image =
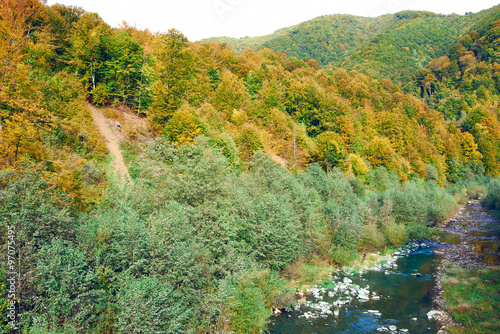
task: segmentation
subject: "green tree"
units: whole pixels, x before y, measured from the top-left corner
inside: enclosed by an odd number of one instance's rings
[[[121,332],[134,333],[164,333],[168,334],[189,333],[190,331],[187,326],[188,321],[191,317],[191,313],[181,294],[175,291],[169,283],[158,277],[143,277],[138,279],[129,279],[124,281],[119,293],[117,302],[119,310],[117,326]]]
[[[89,13],[84,13],[77,22],[73,23],[73,32],[71,36],[71,51],[70,49],[71,58],[69,62],[70,66],[82,79],[85,86],[90,87],[90,91],[94,91],[102,78],[99,77],[100,72],[104,65],[105,58],[108,51],[106,43],[106,39],[110,37],[111,33],[111,29],[97,14]]]
[[[338,166],[343,163],[346,157],[344,143],[338,134],[330,131],[322,132],[316,139],[317,149],[317,160],[327,171],[333,168]]]
[[[105,82],[111,98],[115,97],[125,104],[134,105],[138,104],[138,98],[141,81],[141,73],[144,61],[143,56],[143,51],[140,45],[125,32],[122,32],[109,38],[109,50],[102,70]]]
[[[154,69],[156,77],[152,84],[152,97],[151,114],[153,122],[158,126],[164,126],[174,113],[180,106],[183,100],[187,98],[187,93],[192,86],[195,72],[195,59],[187,38],[182,33],[172,28],[168,33],[159,37],[154,56],[156,60],[154,64]]]
[[[36,288],[36,294],[31,300],[35,309],[29,314],[45,318],[51,329],[66,328],[72,328],[78,331],[89,331],[95,326],[96,318],[96,312],[99,301],[105,291],[98,289],[97,275],[89,266],[84,255],[72,246],[66,244],[59,238],[54,238],[51,243],[42,247],[37,255],[37,266],[34,273],[33,282]]]

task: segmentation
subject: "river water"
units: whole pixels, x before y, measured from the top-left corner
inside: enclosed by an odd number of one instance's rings
[[[436,333],[438,329],[437,321],[428,315],[433,309],[433,293],[436,283],[437,269],[442,260],[442,249],[456,245],[472,248],[482,260],[491,263],[499,263],[498,251],[500,246],[500,240],[492,227],[495,221],[483,211],[478,202],[470,202],[450,222],[445,229],[445,234],[440,243],[436,242],[424,242],[411,245],[407,248],[396,253],[392,261],[357,275],[351,275],[339,271],[333,274],[329,280],[306,294],[306,300],[290,312],[285,312],[272,318],[268,330],[273,334],[318,333]]]

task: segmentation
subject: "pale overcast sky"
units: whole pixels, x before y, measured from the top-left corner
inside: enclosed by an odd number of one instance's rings
[[[176,28],[192,41],[215,36],[223,36],[238,37],[266,35],[278,29],[296,24],[322,15],[333,14],[351,14],[363,16],[375,16],[409,9],[430,11],[443,14],[457,13],[462,15],[468,12],[477,12],[497,5],[499,0],[359,0],[48,0],[46,4],[60,3],[69,6],[78,6],[89,12],[96,12],[111,26],[116,27],[123,21],[142,29],[147,28],[154,32],[165,32],[172,28]]]

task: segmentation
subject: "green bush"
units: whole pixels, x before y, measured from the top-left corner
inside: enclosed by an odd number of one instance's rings
[[[359,224],[349,221],[343,221],[338,224],[333,232],[332,244],[329,251],[330,260],[341,265],[346,265],[352,262],[356,257],[358,244],[360,240],[360,228]]]
[[[382,228],[383,233],[384,233],[389,244],[395,247],[402,245],[408,241],[408,234],[404,225],[405,224],[400,224],[392,222],[387,222]]]
[[[104,291],[99,288],[96,273],[89,266],[83,253],[71,246],[66,244],[61,239],[56,238],[49,244],[41,248],[37,255],[37,266],[34,274],[33,281],[36,291],[30,301],[34,307],[29,314],[34,317],[39,316],[45,318],[50,329],[69,327],[79,331],[87,331],[95,326],[97,309],[100,302],[104,295]]]
[[[500,180],[498,179],[493,179],[489,182],[487,190],[487,195],[483,202],[488,209],[496,211],[498,214],[500,211]]]
[[[357,250],[352,248],[345,248],[342,246],[333,244],[330,249],[328,253],[331,261],[338,264],[342,266],[346,266],[352,263],[357,257]]]
[[[433,166],[429,164],[428,163],[425,167],[426,171],[425,178],[426,181],[431,181],[438,182],[439,180],[439,175],[437,169]]]
[[[384,248],[388,244],[385,236],[382,232],[380,228],[374,223],[367,223],[369,224],[363,225],[361,235],[359,246],[359,250],[370,251],[377,251]]]
[[[235,333],[261,333],[265,328],[267,324],[267,319],[272,315],[271,308],[284,308],[289,306],[293,303],[294,295],[291,289],[285,286],[285,281],[281,279],[275,271],[263,270],[254,270],[250,272],[245,272],[235,276],[231,282],[232,288],[232,296],[229,303],[231,312],[230,325],[230,330]]]
[[[270,310],[266,308],[264,301],[265,297],[263,293],[259,288],[252,284],[243,282],[237,286],[237,289],[235,294],[230,302],[232,314],[230,321],[230,326],[232,331],[239,334],[248,333],[261,333],[267,324],[267,320],[271,314]]]
[[[293,213],[293,209],[288,202],[280,196],[268,194],[264,196],[260,202],[255,207],[255,211],[251,219],[252,223],[255,227],[255,248],[257,259],[266,265],[271,269],[277,270],[281,270],[290,262],[297,258],[303,251],[299,235],[299,225],[297,220]]]
[[[427,220],[429,225],[438,225],[443,223],[453,215],[457,208],[457,204],[454,198],[448,193],[443,189],[434,184],[426,186],[426,200],[428,204],[427,215],[428,216]]]
[[[191,332],[187,326],[191,313],[185,301],[183,295],[175,291],[169,283],[158,277],[143,277],[141,278],[129,278],[122,282],[122,286],[117,297],[117,302],[119,310],[117,325],[118,330],[125,333],[164,333],[168,334],[187,333]]]
[[[428,227],[422,225],[418,225],[414,224],[414,225],[407,226],[406,231],[408,235],[408,239],[418,241],[423,240],[427,240],[431,239],[436,235],[435,230],[432,229]]]
[[[384,191],[388,189],[397,189],[400,183],[398,175],[395,171],[388,172],[384,165],[375,169],[369,173],[368,180],[369,185],[374,189],[378,191]]]
[[[421,182],[417,183],[414,181],[408,181],[403,185],[401,189],[392,189],[388,192],[393,203],[393,210],[395,221],[399,223],[412,224],[421,224],[426,225],[428,222],[427,212],[429,204],[427,200],[426,201],[424,186]]]

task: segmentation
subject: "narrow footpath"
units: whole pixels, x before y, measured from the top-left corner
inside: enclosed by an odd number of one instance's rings
[[[119,127],[115,126],[113,122],[104,117],[101,111],[100,111],[95,107],[90,104],[88,106],[90,110],[95,124],[105,139],[107,147],[113,159],[112,163],[115,171],[118,177],[124,181],[128,181],[130,183],[134,183],[130,176],[128,169],[124,162],[123,156],[119,145],[120,139],[116,131],[119,131]]]

